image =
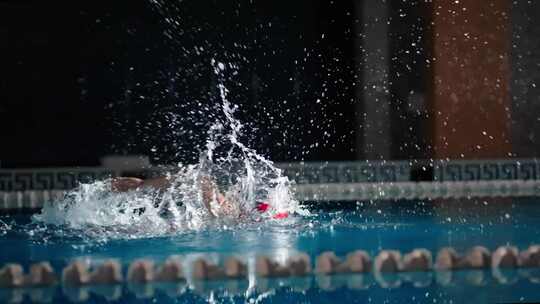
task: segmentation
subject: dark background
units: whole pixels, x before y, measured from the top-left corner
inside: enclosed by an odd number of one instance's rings
[[[356,125],[361,117],[355,92],[361,83],[361,66],[356,63],[360,54],[354,29],[359,20],[353,1],[304,0],[292,1],[207,0],[201,1],[170,1],[160,5],[142,0],[111,1],[73,1],[68,3],[17,1],[0,1],[0,167],[90,166],[99,165],[100,157],[109,154],[148,154],[154,163],[193,162],[204,144],[209,125],[222,118],[216,75],[211,64],[212,59],[234,66],[226,69],[223,80],[230,92],[228,100],[240,106],[237,115],[245,125],[244,141],[271,159],[277,161],[320,160],[350,160],[356,158]],[[422,16],[423,6],[400,3],[392,4],[390,19],[392,63],[390,72],[391,92],[394,108],[392,133],[396,140],[393,156],[401,159],[422,157],[428,149],[421,131],[425,117],[404,111],[410,92],[423,93],[426,89],[425,67],[421,64],[427,53],[426,41],[422,37],[427,21]],[[405,9],[408,18],[399,17]]]

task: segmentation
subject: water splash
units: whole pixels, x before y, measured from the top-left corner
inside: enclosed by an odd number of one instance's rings
[[[291,183],[273,163],[240,141],[243,134],[243,125],[234,115],[237,108],[227,98],[228,91],[224,84],[225,64],[212,60],[211,64],[218,79],[218,86],[222,107],[222,115],[209,127],[205,150],[201,151],[199,163],[192,165],[179,165],[177,170],[166,174],[171,186],[163,191],[151,188],[142,188],[124,193],[116,193],[112,191],[111,180],[98,181],[91,184],[83,184],[69,193],[60,201],[47,204],[39,215],[34,216],[35,221],[81,231],[88,235],[110,238],[120,238],[147,237],[178,233],[180,231],[195,230],[207,227],[233,227],[239,224],[252,222],[273,221],[276,214],[308,214],[299,205],[291,191]],[[214,196],[209,205],[204,202],[203,195],[204,179],[210,179],[230,203],[229,210],[225,212],[219,212],[221,207]],[[267,202],[271,207],[268,212],[260,213],[256,207],[258,202]]]
[[[11,229],[11,226],[4,222],[0,219],[0,236],[6,235]]]

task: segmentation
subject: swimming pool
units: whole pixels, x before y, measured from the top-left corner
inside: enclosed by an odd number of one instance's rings
[[[74,259],[81,259],[90,265],[98,265],[109,259],[116,259],[122,266],[124,279],[130,263],[141,258],[152,260],[158,265],[173,255],[178,255],[186,266],[201,256],[214,263],[222,263],[226,257],[235,256],[252,266],[249,261],[256,256],[268,256],[280,262],[301,252],[308,253],[313,268],[318,255],[326,251],[332,251],[340,258],[358,249],[364,250],[373,258],[383,249],[396,249],[404,254],[416,248],[424,248],[432,252],[434,260],[438,249],[449,246],[462,253],[476,245],[484,246],[493,252],[498,246],[511,245],[523,250],[540,240],[540,228],[537,219],[540,214],[537,198],[491,198],[482,199],[351,202],[336,202],[311,205],[313,216],[291,218],[284,222],[278,221],[262,224],[243,224],[238,227],[209,227],[199,231],[190,231],[157,237],[134,235],[132,239],[110,237],[99,242],[79,231],[48,229],[46,225],[32,222],[28,215],[0,218],[0,264],[19,263],[26,269],[35,262],[49,261],[57,274]],[[212,280],[193,280],[188,273],[186,282],[135,285],[131,283],[102,286],[71,287],[61,284],[43,289],[3,288],[0,292],[0,300],[52,300],[56,303],[83,300],[90,303],[99,303],[105,300],[137,302],[266,303],[325,303],[329,302],[346,303],[403,303],[520,302],[540,301],[538,289],[540,270],[529,268],[494,271],[488,268],[480,270],[409,272],[375,275],[371,272],[360,274],[319,275],[312,274],[297,277]]]

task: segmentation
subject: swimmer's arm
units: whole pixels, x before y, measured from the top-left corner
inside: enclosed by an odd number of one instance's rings
[[[202,176],[200,180],[202,193],[202,201],[209,214],[215,217],[218,214],[215,214],[212,208],[211,203],[215,200],[220,207],[226,212],[230,212],[231,206],[230,208],[231,203],[227,199],[224,194],[220,192],[217,186],[213,180],[208,176]]]
[[[166,177],[155,177],[157,178],[152,178],[144,180],[141,186],[144,187],[151,187],[160,190],[164,190],[170,187],[171,186],[171,182],[170,178]]]
[[[202,201],[205,207],[209,213],[210,215],[214,216],[213,211],[212,213],[211,202],[213,201],[214,197],[216,194],[217,187],[209,176],[202,176],[200,180],[200,183],[202,195]]]
[[[131,177],[116,177],[111,180],[111,187],[112,191],[117,192],[127,192],[127,191],[135,189],[141,186],[144,182],[142,179]]]
[[[112,179],[111,184],[112,190],[116,192],[125,192],[136,189],[142,187],[150,187],[159,190],[164,190],[168,188],[171,184],[170,178],[164,177],[160,177],[143,180],[138,178],[130,177],[118,177]]]
[[[171,178],[163,177],[152,178],[144,180],[132,177],[119,177],[117,178],[113,178],[111,182],[112,190],[116,192],[125,192],[139,188],[150,187],[159,190],[165,190],[171,186]],[[231,212],[232,206],[231,202],[228,201],[224,194],[219,191],[214,181],[209,176],[203,176],[201,179],[202,200],[205,207],[211,215],[216,216],[212,211],[211,202],[215,200],[225,213]]]

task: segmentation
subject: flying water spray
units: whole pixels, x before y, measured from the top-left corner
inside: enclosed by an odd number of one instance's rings
[[[235,116],[238,107],[230,102],[227,97],[228,91],[224,84],[224,76],[228,65],[212,59],[211,64],[218,79],[217,87],[221,104],[221,115],[209,127],[204,151],[200,151],[199,163],[188,165],[178,165],[177,169],[165,174],[171,182],[169,187],[163,191],[151,188],[141,188],[123,193],[113,192],[110,179],[82,185],[68,193],[62,200],[46,204],[41,214],[34,216],[34,221],[82,231],[88,235],[118,238],[131,237],[147,237],[172,234],[188,230],[196,230],[214,225],[219,228],[223,222],[229,227],[243,223],[267,221],[274,221],[276,214],[306,214],[295,199],[291,190],[291,182],[274,163],[247,146],[240,140],[245,131],[243,125]],[[209,179],[233,206],[234,212],[218,217],[208,210],[203,201],[201,179]],[[213,200],[210,207],[217,203]],[[263,202],[264,210],[259,207]]]

